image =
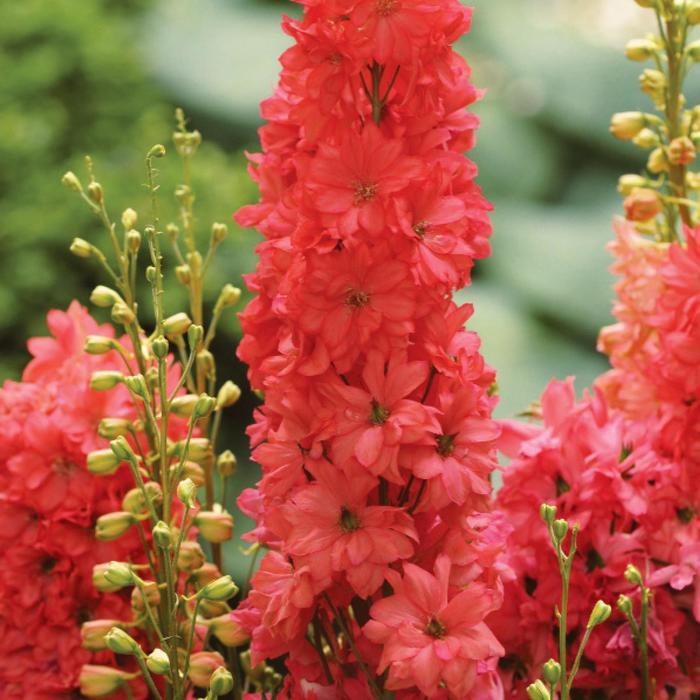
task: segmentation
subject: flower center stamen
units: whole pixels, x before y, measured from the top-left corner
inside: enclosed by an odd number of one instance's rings
[[[360,290],[350,290],[346,296],[345,303],[349,306],[357,308],[361,308],[365,306],[369,303],[370,298],[368,294]]]
[[[346,533],[351,533],[359,529],[361,525],[360,521],[357,515],[344,506],[341,509],[341,515],[339,523],[341,530]]]
[[[437,447],[436,448],[438,453],[443,457],[451,455],[454,451],[454,442],[457,435],[441,435],[436,438]]]
[[[421,221],[413,226],[413,230],[419,237],[423,238],[427,232],[430,224],[426,221]]]
[[[447,628],[436,617],[432,617],[425,629],[425,633],[433,637],[438,639],[442,639],[447,632]]]
[[[392,14],[396,11],[399,4],[399,0],[377,0],[376,7],[376,11],[379,16],[386,17]]]
[[[390,415],[390,411],[386,407],[382,406],[375,400],[373,400],[371,405],[370,422],[376,425],[381,425],[386,422]]]
[[[377,191],[377,185],[372,183],[361,182],[357,182],[354,184],[355,194],[355,204],[362,204],[371,201],[376,197]]]

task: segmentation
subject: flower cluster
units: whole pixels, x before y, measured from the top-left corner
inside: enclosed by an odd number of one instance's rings
[[[451,46],[469,28],[470,12],[455,0],[304,0],[304,19],[283,24],[296,43],[281,58],[283,69],[275,96],[263,103],[262,154],[252,156],[251,172],[261,188],[261,202],[237,213],[239,224],[257,227],[266,239],[259,246],[260,265],[246,283],[257,296],[241,316],[245,334],[238,354],[250,367],[250,381],[266,398],[249,432],[263,476],[257,488],[243,493],[239,505],[257,521],[251,537],[269,550],[252,582],[249,600],[234,614],[252,633],[253,662],[285,655],[289,673],[284,692],[290,697],[379,697],[384,687],[402,697],[490,697],[499,691],[494,662],[503,650],[482,620],[500,603],[500,556],[503,527],[488,510],[498,426],[491,419],[493,373],[479,354],[479,338],[463,328],[472,308],[453,304],[452,291],[468,282],[473,261],[489,254],[489,206],[474,183],[475,167],[462,153],[473,145],[477,119],[464,108],[479,96],[469,81],[469,67]]]
[[[86,356],[82,350],[87,335],[112,336],[111,327],[99,327],[77,302],[66,312],[52,311],[47,318],[52,337],[32,339],[28,345],[33,356],[20,383],[7,382],[0,391],[0,542],[3,553],[0,577],[0,684],[5,699],[62,697],[76,688],[82,664],[114,660],[110,651],[94,653],[82,647],[81,624],[94,619],[120,620],[130,618],[130,600],[114,593],[99,593],[93,586],[93,565],[112,559],[141,560],[139,543],[135,533],[116,542],[95,540],[94,528],[99,516],[121,509],[121,501],[132,483],[123,471],[106,478],[97,478],[86,470],[86,455],[107,443],[96,436],[98,424],[104,416],[133,420],[133,410],[125,390],[99,394],[88,387],[93,372],[117,370],[119,359],[108,356]]]

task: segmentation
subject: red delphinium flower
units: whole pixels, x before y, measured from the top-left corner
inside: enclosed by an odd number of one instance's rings
[[[501,646],[484,622],[486,615],[499,605],[500,601],[486,589],[477,584],[455,594],[450,591],[450,560],[444,555],[437,558],[434,575],[413,564],[405,564],[403,579],[393,570],[387,575],[394,594],[374,603],[370,612],[372,620],[366,624],[364,630],[369,639],[383,646],[379,672],[390,669],[386,689],[397,690],[416,686],[428,697],[435,695],[441,682],[456,697],[467,697],[476,677],[478,662],[503,654]]]
[[[256,489],[244,491],[238,503],[257,522],[250,536],[270,549],[238,622],[251,633],[255,658],[285,655],[289,674],[282,697],[378,697],[385,666],[391,679],[402,678],[396,698],[442,697],[500,697],[499,681],[494,671],[500,648],[462,603],[455,604],[453,626],[469,625],[474,639],[460,651],[452,642],[442,678],[454,692],[439,688],[432,676],[411,676],[397,655],[382,659],[382,649],[363,632],[371,609],[391,594],[391,582],[429,571],[448,554],[453,560],[450,599],[460,586],[496,607],[507,566],[499,555],[508,526],[489,510],[490,473],[496,466],[494,444],[499,430],[490,417],[496,399],[489,394],[495,375],[480,356],[478,336],[464,329],[472,307],[457,308],[450,298],[455,289],[469,282],[473,261],[489,254],[489,207],[474,182],[476,167],[462,154],[473,145],[478,120],[464,109],[479,96],[469,81],[469,67],[451,46],[468,27],[470,12],[455,0],[330,0],[304,0],[304,18],[283,23],[296,44],[283,55],[279,88],[263,105],[262,155],[251,156],[251,173],[260,185],[261,201],[238,212],[237,220],[262,232],[257,271],[246,280],[256,298],[241,316],[244,336],[237,353],[250,366],[249,379],[266,397],[249,432],[263,475]]]
[[[119,357],[85,355],[82,350],[86,334],[111,335],[110,327],[99,327],[81,306],[74,303],[67,312],[51,311],[48,320],[53,337],[31,339],[29,346],[33,356],[21,383],[7,382],[0,391],[0,544],[3,552],[0,573],[0,681],[5,699],[62,697],[77,687],[80,667],[91,660],[114,661],[111,653],[92,654],[81,647],[80,624],[91,618],[130,619],[130,602],[117,594],[99,594],[92,585],[92,565],[111,559],[139,559],[141,548],[135,535],[112,542],[96,542],[92,529],[98,515],[121,509],[121,498],[133,482],[123,470],[111,477],[94,477],[85,470],[86,454],[98,445],[97,424],[102,417],[131,417],[127,392],[100,393],[89,390],[89,380],[94,370],[121,369]]]

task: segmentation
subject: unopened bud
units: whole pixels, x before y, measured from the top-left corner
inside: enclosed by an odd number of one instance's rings
[[[126,655],[140,655],[142,651],[138,642],[134,639],[125,631],[118,627],[113,627],[105,637],[105,641],[108,648],[115,653]]]
[[[177,494],[180,501],[186,506],[190,508],[194,507],[196,500],[197,487],[193,481],[190,478],[186,478],[180,482],[177,487]]]
[[[680,137],[672,140],[668,148],[668,159],[671,164],[676,165],[690,165],[695,159],[697,154],[695,145],[691,139],[687,137]]]
[[[553,522],[552,527],[555,537],[559,542],[563,541],[567,534],[569,527],[568,522],[563,519],[558,519]]]
[[[618,183],[618,190],[622,195],[627,196],[635,189],[646,187],[648,184],[648,180],[641,176],[633,174],[628,174],[620,177]]]
[[[133,514],[125,511],[118,511],[100,516],[97,520],[95,531],[96,540],[105,541],[109,541],[117,539],[123,535],[134,524],[135,520]]]
[[[184,540],[182,543],[178,552],[178,558],[176,564],[179,571],[192,572],[200,568],[204,565],[205,559],[204,553],[200,545],[195,541]]]
[[[109,352],[115,347],[115,341],[112,339],[107,337],[94,335],[90,335],[86,337],[83,349],[86,353],[94,355],[101,355]]]
[[[670,165],[665,148],[660,147],[653,150],[648,158],[647,169],[652,173],[657,174],[669,171]]]
[[[103,202],[104,198],[103,189],[99,182],[94,181],[89,183],[87,190],[89,198],[95,203],[99,205]]]
[[[188,452],[189,459],[199,462],[203,462],[211,457],[211,442],[206,438],[192,438],[189,443]],[[185,443],[183,441],[178,444],[181,450],[184,449]]]
[[[687,19],[689,24],[694,25],[700,24],[700,0],[690,0],[686,5],[686,13]]]
[[[215,361],[211,352],[207,350],[203,350],[197,353],[196,360],[197,370],[206,376],[211,376],[215,369]]]
[[[199,528],[201,536],[206,540],[213,543],[222,543],[227,541],[231,538],[233,530],[233,516],[229,513],[225,511],[200,511],[194,519],[195,526]]]
[[[184,394],[174,398],[170,404],[172,413],[180,417],[189,418],[193,413],[199,398],[196,394]]]
[[[80,693],[85,697],[100,697],[109,695],[120,689],[129,681],[137,677],[138,673],[129,673],[110,666],[103,666],[87,664],[81,667],[79,679]]]
[[[92,577],[92,582],[95,589],[100,592],[107,593],[115,592],[121,589],[122,586],[109,582],[105,577],[105,573],[109,567],[109,563],[101,563],[93,566]]]
[[[61,181],[64,186],[76,192],[80,193],[83,191],[82,186],[78,178],[72,171],[67,171],[62,177]]]
[[[101,476],[114,474],[117,470],[121,461],[119,458],[117,458],[111,449],[101,449],[89,453],[87,457],[87,469],[90,473]]]
[[[122,302],[117,302],[112,306],[111,313],[111,318],[114,323],[126,326],[132,324],[135,320],[135,315],[132,309],[126,304]]]
[[[107,649],[105,637],[110,630],[119,624],[119,620],[105,619],[89,620],[83,623],[80,630],[82,647],[90,651],[101,651]]]
[[[650,149],[658,147],[660,144],[660,139],[657,133],[650,129],[644,127],[633,139],[633,143],[643,149]]]
[[[132,208],[128,208],[123,211],[121,217],[121,221],[122,225],[126,231],[133,229],[136,225],[138,220],[138,216],[136,211]]]
[[[241,398],[241,390],[233,381],[226,381],[221,387],[218,393],[216,403],[216,408],[217,410],[234,405]]]
[[[124,376],[118,371],[105,370],[103,371],[98,371],[93,373],[90,379],[90,389],[97,391],[107,391],[112,389],[124,381]]]
[[[127,564],[122,562],[112,561],[107,566],[103,574],[105,580],[109,583],[120,588],[133,585],[137,582],[131,567]]]
[[[544,522],[551,525],[553,523],[557,510],[556,506],[545,504],[540,505],[540,516]]]
[[[74,255],[78,257],[84,258],[88,258],[92,256],[93,250],[93,246],[88,242],[81,238],[74,238],[70,246],[70,252]]]
[[[191,479],[198,488],[202,487],[206,481],[206,475],[204,470],[201,465],[190,460],[186,460],[183,465],[182,470],[181,477]]]
[[[209,681],[209,688],[212,694],[216,696],[228,695],[233,689],[233,678],[231,673],[224,666],[219,666],[212,674]]]
[[[190,267],[193,273],[197,276],[199,276],[203,265],[203,260],[201,255],[198,251],[194,251],[187,254],[186,260]]]
[[[210,632],[223,644],[228,647],[236,647],[241,646],[249,641],[250,636],[246,630],[236,621],[231,613],[226,614],[209,619],[207,623]]]
[[[227,237],[228,233],[228,228],[225,224],[221,223],[214,223],[212,227],[212,240],[214,244],[218,244],[222,242]]]
[[[202,418],[211,414],[216,405],[216,400],[212,397],[205,394],[201,394],[198,399],[193,412],[193,418]]]
[[[162,521],[158,521],[152,530],[153,539],[157,546],[163,549],[169,549],[172,545],[172,534],[168,525]]]
[[[667,85],[667,79],[663,72],[656,69],[646,68],[640,77],[640,86],[643,92],[649,96],[655,103],[659,103],[664,99],[664,95]]]
[[[178,239],[179,235],[179,229],[177,225],[173,223],[169,223],[166,227],[166,233],[169,239],[174,242]]]
[[[170,669],[170,661],[166,652],[159,648],[155,648],[146,658],[146,665],[151,672],[157,675],[164,675],[169,673]]]
[[[111,440],[117,437],[127,435],[131,430],[132,424],[129,420],[120,418],[105,418],[100,421],[98,428],[98,436]]]
[[[552,700],[549,692],[544,684],[541,680],[537,680],[532,684],[527,687],[526,691],[530,700]]]
[[[175,269],[176,278],[179,283],[185,285],[189,285],[191,278],[191,272],[189,266],[185,264],[181,265],[178,265]]]
[[[587,626],[591,628],[603,623],[611,616],[611,606],[599,599],[595,604],[589,618]]]
[[[126,235],[127,245],[128,249],[133,253],[137,252],[140,248],[142,239],[139,231],[135,229],[130,229]]]
[[[227,450],[221,453],[217,459],[217,467],[219,474],[223,477],[229,477],[233,475],[237,468],[237,460],[235,455],[231,450]]]
[[[92,292],[90,296],[90,301],[95,305],[102,308],[109,308],[118,302],[122,302],[120,295],[112,289],[103,285],[98,285]]]
[[[145,379],[142,375],[138,374],[138,375],[129,376],[124,378],[124,382],[128,389],[139,397],[144,398],[148,398],[148,391]]]
[[[163,322],[163,331],[166,335],[177,336],[184,334],[192,324],[192,322],[187,313],[181,312],[168,317]]]
[[[610,128],[611,133],[617,138],[623,140],[629,140],[635,137],[646,125],[646,119],[644,114],[640,112],[625,112],[618,113],[613,116]]]
[[[163,158],[166,154],[166,148],[161,144],[156,144],[148,151],[147,158]]]
[[[197,598],[201,600],[220,601],[227,601],[238,593],[238,588],[232,579],[230,575],[225,575],[209,583],[197,592]]]
[[[135,461],[135,455],[126,438],[122,434],[110,442],[110,448],[115,457],[122,461],[127,461],[131,462]]]
[[[654,190],[647,188],[641,188],[633,191],[625,200],[624,205],[626,218],[630,221],[639,222],[647,221],[654,218],[663,211],[663,205],[659,194]]]
[[[221,291],[216,305],[220,308],[234,306],[239,302],[242,294],[241,290],[237,287],[231,284],[226,284]]]
[[[158,584],[154,581],[145,581],[139,587],[135,587],[132,591],[131,600],[132,611],[134,611],[137,617],[143,616],[146,612],[146,605],[152,608],[156,607],[160,604],[161,598]]]
[[[634,585],[639,586],[643,585],[643,580],[642,575],[640,571],[637,567],[632,564],[628,564],[625,570],[624,575],[625,579],[631,584]]]
[[[166,358],[169,348],[169,343],[167,339],[163,336],[159,336],[151,342],[151,347],[155,356],[160,359]]]
[[[195,349],[198,347],[204,335],[204,330],[202,326],[193,324],[189,327],[188,332],[188,341],[190,348]]]
[[[618,598],[616,604],[619,610],[626,616],[632,615],[633,611],[632,602],[628,596],[621,594]]]
[[[625,50],[625,54],[628,59],[635,61],[643,61],[649,59],[655,54],[657,47],[654,41],[647,39],[634,39],[627,43]]]
[[[206,688],[212,675],[217,668],[225,666],[225,662],[222,656],[217,652],[208,652],[204,651],[195,653],[191,655],[189,670],[189,680],[196,686]]]
[[[550,659],[543,664],[543,676],[545,681],[552,687],[556,686],[561,677],[561,666],[555,659]]]

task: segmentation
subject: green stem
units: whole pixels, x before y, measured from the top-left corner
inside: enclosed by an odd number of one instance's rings
[[[138,664],[142,672],[142,674],[152,696],[158,700],[162,700],[162,697],[154,683],[153,679],[149,670],[142,656],[138,655],[137,654],[136,659]]]
[[[642,585],[642,597],[639,632],[639,640],[642,682],[642,689],[641,700],[649,700],[651,686],[649,668],[648,643],[648,619],[649,597],[649,589]]]

